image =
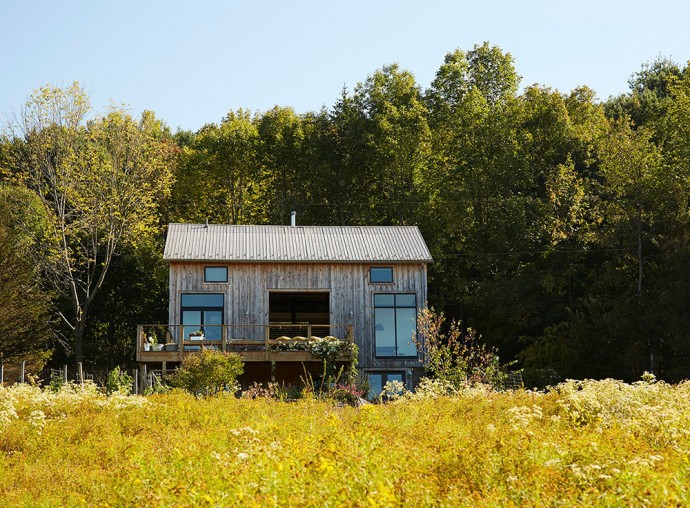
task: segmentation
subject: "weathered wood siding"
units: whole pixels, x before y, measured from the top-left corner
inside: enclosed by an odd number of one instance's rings
[[[194,263],[170,262],[170,299],[169,324],[180,324],[180,294],[185,293],[223,293],[225,297],[224,323],[246,325],[269,323],[269,291],[322,291],[330,293],[330,324],[353,324],[355,341],[360,347],[359,369],[373,369],[408,368],[420,365],[416,360],[375,359],[375,330],[373,301],[375,293],[416,293],[418,309],[426,303],[427,276],[425,263],[393,264],[380,265],[344,263]],[[393,266],[394,282],[386,284],[369,284],[369,270],[370,266]],[[204,266],[228,266],[228,283],[204,283]],[[249,338],[262,339],[263,329],[248,326],[243,333]]]

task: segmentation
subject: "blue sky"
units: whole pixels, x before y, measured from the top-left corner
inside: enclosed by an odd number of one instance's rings
[[[43,84],[66,85],[76,80],[84,84],[96,109],[101,111],[111,102],[127,104],[135,114],[149,108],[172,127],[195,130],[209,122],[217,122],[231,109],[267,110],[275,105],[290,106],[300,113],[332,106],[344,85],[350,88],[384,65],[396,62],[413,73],[421,86],[427,88],[447,52],[488,41],[513,54],[523,85],[538,83],[566,92],[579,85],[591,86],[601,99],[627,91],[627,79],[644,63],[662,55],[682,64],[690,60],[690,1],[546,0],[467,2],[461,1],[351,0],[338,2],[290,0],[274,1],[97,1],[63,1],[0,0],[0,42],[4,51],[0,61],[0,115],[6,117],[19,108],[31,91]]]

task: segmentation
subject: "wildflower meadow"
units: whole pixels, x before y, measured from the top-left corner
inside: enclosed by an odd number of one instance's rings
[[[426,383],[416,393],[398,393],[386,403],[349,406],[307,397],[290,403],[267,397],[249,399],[226,395],[198,398],[178,390],[158,395],[134,396],[113,392],[108,396],[92,384],[65,384],[55,391],[27,385],[0,387],[0,498],[3,506],[504,506],[690,506],[690,383],[671,385],[649,379],[632,384],[611,380],[565,382],[544,392],[496,391],[481,386],[451,391],[437,382]]]

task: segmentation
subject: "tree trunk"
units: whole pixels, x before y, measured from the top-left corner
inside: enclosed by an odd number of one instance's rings
[[[86,320],[82,319],[77,322],[74,330],[75,340],[75,361],[78,363],[83,361],[83,338],[85,327],[85,321]]]

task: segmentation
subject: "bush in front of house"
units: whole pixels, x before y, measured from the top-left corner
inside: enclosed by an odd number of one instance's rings
[[[183,389],[195,395],[214,395],[224,390],[233,391],[237,390],[236,378],[243,373],[243,363],[239,355],[232,353],[226,353],[211,349],[206,349],[196,353],[187,355],[182,362],[181,366],[170,378],[170,384],[174,387]]]

